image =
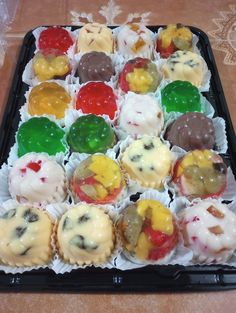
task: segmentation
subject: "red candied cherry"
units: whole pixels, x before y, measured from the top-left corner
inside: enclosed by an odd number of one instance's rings
[[[60,27],[50,27],[45,30],[42,31],[39,37],[39,50],[45,54],[49,54],[53,51],[55,55],[55,51],[60,51],[61,54],[66,53],[69,48],[73,45],[73,41],[68,31]]]
[[[77,110],[81,109],[83,113],[89,114],[90,113],[97,115],[101,115],[106,114],[112,119],[113,119],[117,110],[116,97],[114,93],[112,88],[103,82],[90,82],[82,87],[79,91],[76,102],[76,108]]]

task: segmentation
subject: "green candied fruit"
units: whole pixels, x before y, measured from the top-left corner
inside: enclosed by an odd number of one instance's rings
[[[189,82],[185,81],[181,81],[177,80],[177,81],[172,82],[165,87],[161,92],[162,105],[163,105],[168,113],[173,111],[176,112],[186,113],[189,112],[201,112],[201,107],[200,94],[197,87],[196,87]]]
[[[45,117],[34,117],[23,123],[20,127],[17,134],[18,152],[18,156],[20,157],[29,152],[45,152],[51,155],[55,155],[60,152],[65,152],[66,148],[65,139],[64,140],[65,135],[64,131],[55,123],[51,121]]]
[[[112,147],[115,141],[115,136],[113,131],[109,125],[105,121],[103,118],[92,114],[87,115],[79,117],[72,125],[69,131],[68,135],[67,140],[72,150],[76,152],[92,154],[98,152],[102,153],[106,152],[108,148]]]

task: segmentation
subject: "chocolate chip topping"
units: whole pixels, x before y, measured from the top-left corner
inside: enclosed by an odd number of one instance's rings
[[[19,238],[26,232],[27,228],[28,227],[20,227],[20,226],[16,228],[15,231],[15,236]]]
[[[23,217],[27,222],[31,223],[35,222],[39,220],[39,216],[31,211],[31,209],[28,209],[24,212]]]
[[[109,81],[114,73],[111,58],[104,53],[102,52],[97,52],[93,52],[87,53],[82,56],[79,63],[77,71],[78,76],[80,77],[80,82],[84,83],[88,81]]]
[[[90,216],[87,214],[86,214],[82,215],[82,216],[78,218],[78,222],[79,224],[87,222],[89,219],[90,221]]]
[[[212,120],[206,117],[203,113],[191,112],[186,114],[185,114],[180,117],[172,124],[168,128],[165,134],[165,139],[169,140],[172,145],[178,146],[188,151],[196,149],[213,149],[215,142],[215,131]]]
[[[8,211],[1,216],[1,218],[5,219],[9,219],[15,216],[16,212],[16,209],[12,209]]]

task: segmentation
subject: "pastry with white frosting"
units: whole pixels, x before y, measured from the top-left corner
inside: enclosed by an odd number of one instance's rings
[[[236,248],[236,215],[227,206],[219,201],[210,199],[198,202],[192,206],[186,208],[181,214],[182,219],[181,223],[185,246],[193,251],[194,261],[196,263],[219,263],[226,262],[232,255]]]
[[[76,264],[80,265],[104,263],[111,254],[114,247],[114,234],[112,221],[108,215],[100,208],[98,206],[81,204],[66,211],[60,219],[57,231],[57,243],[59,250],[59,252],[64,261],[72,264]]]
[[[28,153],[15,161],[12,168],[10,169],[9,178],[9,190],[12,197],[13,198],[22,203],[28,203],[43,204],[63,201],[66,196],[66,178],[64,170],[55,160],[43,153]]]
[[[51,242],[52,226],[52,222],[46,213],[39,209],[27,206],[18,206],[7,211],[0,216],[0,261],[6,265],[15,266],[24,266],[43,265],[49,263],[52,257],[52,251],[50,243]]]
[[[128,93],[125,97],[124,103],[121,110],[119,121],[119,125],[122,130],[134,137],[141,135],[154,135],[158,136],[162,129],[164,124],[164,120],[163,113],[157,101],[154,97],[147,95],[140,95],[133,93]]]

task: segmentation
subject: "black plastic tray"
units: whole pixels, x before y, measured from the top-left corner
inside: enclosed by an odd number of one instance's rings
[[[92,292],[132,292],[199,291],[227,290],[236,288],[236,268],[222,265],[198,266],[192,266],[186,267],[177,265],[173,266],[147,266],[140,269],[123,271],[115,269],[101,269],[93,267],[79,270],[74,270],[70,273],[56,275],[52,270],[36,270],[20,274],[6,274],[0,270],[0,291],[3,292],[19,291],[24,292]],[[6,161],[11,147],[14,143],[19,121],[19,108],[25,103],[24,94],[29,87],[22,82],[22,75],[25,67],[28,62],[33,56],[35,49],[35,40],[31,30],[26,35],[24,39],[15,72],[0,131],[0,165]],[[210,91],[204,94],[214,107],[217,115],[225,118],[228,143],[228,152],[223,156],[227,164],[231,166],[234,174],[236,177],[236,139],[220,80],[215,61],[207,35],[199,29],[194,27],[190,27],[193,33],[199,37],[199,42],[198,46],[212,74]],[[157,31],[160,26],[150,26],[151,31]],[[72,27],[73,30],[79,27]]]

